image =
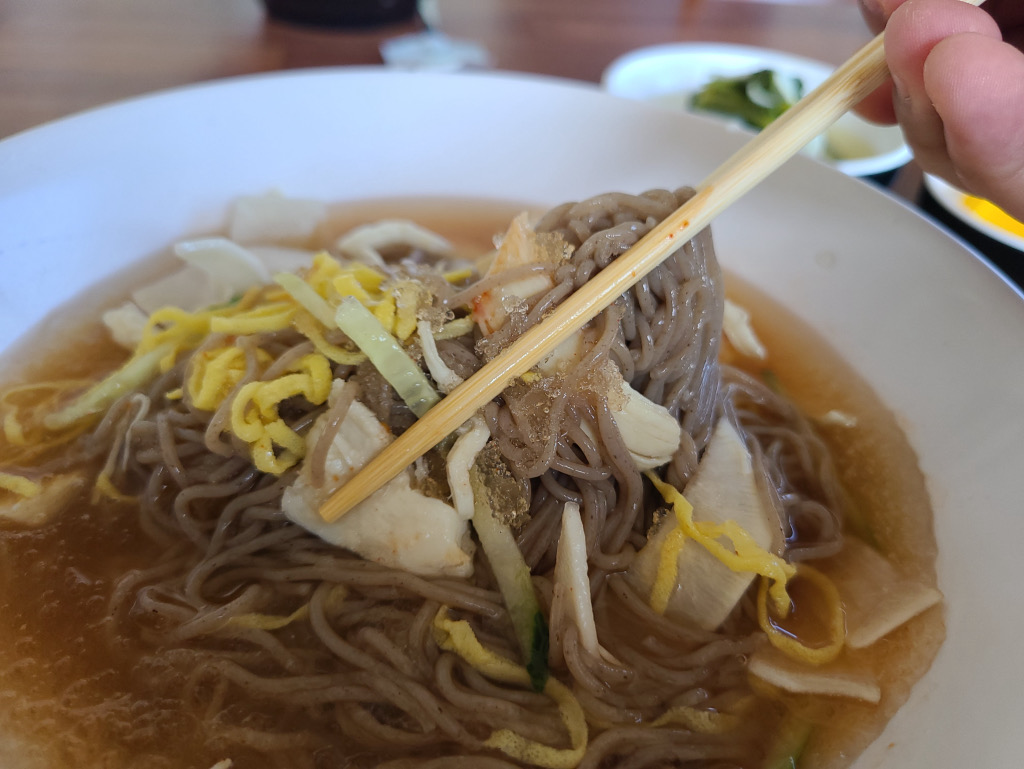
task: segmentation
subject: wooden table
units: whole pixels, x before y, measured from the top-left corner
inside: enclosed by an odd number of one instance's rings
[[[425,29],[420,19],[369,29],[328,29],[294,25],[269,19],[260,0],[0,0],[0,139],[51,120],[136,95],[207,80],[277,70],[311,67],[383,64],[379,47],[385,40]],[[448,36],[480,43],[487,49],[496,68],[596,82],[613,59],[637,47],[680,41],[710,41],[740,43],[782,50],[838,65],[871,38],[854,0],[419,0]],[[915,202],[921,190],[921,173],[912,162],[889,185],[894,193]]]
[[[0,0],[0,138],[93,106],[156,90],[234,75],[300,67],[381,64],[379,45],[384,39],[423,28],[418,20],[370,30],[329,30],[299,27],[268,20],[259,0]],[[475,41],[487,47],[497,68],[560,76],[596,82],[611,60],[632,48],[687,39],[737,42],[781,49],[838,64],[870,38],[853,0],[804,0],[798,3],[760,2],[737,0],[428,0],[434,3],[441,29],[451,37]]]

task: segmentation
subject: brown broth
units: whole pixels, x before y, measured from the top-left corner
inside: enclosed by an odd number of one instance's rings
[[[0,712],[0,724],[19,740],[0,744],[0,765],[14,769],[74,767],[156,767],[205,769],[226,756],[202,747],[201,726],[184,704],[141,689],[134,671],[143,654],[130,637],[109,643],[107,616],[111,586],[116,576],[154,562],[158,548],[139,531],[130,504],[91,505],[86,498],[52,524],[35,531],[0,531]],[[747,366],[755,374],[769,367],[787,394],[812,418],[835,408],[855,417],[856,427],[821,427],[855,503],[857,528],[910,572],[934,584],[935,543],[927,494],[914,454],[890,412],[840,357],[787,311],[732,275],[727,277],[729,296],[752,312],[755,329],[771,353],[764,365]],[[859,655],[866,657],[884,685],[882,703],[876,707],[825,698],[785,698],[818,725],[801,766],[844,767],[875,738],[931,663],[944,634],[941,608],[934,608]],[[44,324],[18,348],[38,350],[24,365],[4,367],[6,381],[92,375],[108,370],[124,357],[94,319],[99,308],[134,285],[170,269],[165,256],[132,271],[121,284],[88,294]],[[465,256],[481,254],[521,206],[461,201],[388,200],[338,207],[320,236],[325,243],[352,224],[387,217],[411,218],[447,236]],[[259,758],[232,751],[236,768],[260,765]]]
[[[0,734],[0,767],[46,767],[126,767],[154,748],[146,742],[175,746],[166,758],[151,758],[147,767],[209,767],[225,756],[204,750],[195,736],[199,727],[184,706],[140,689],[131,672],[142,656],[129,638],[110,645],[105,622],[112,584],[116,576],[154,563],[158,549],[137,527],[131,505],[108,504],[93,506],[86,497],[56,523],[34,531],[0,530],[0,679],[0,724],[18,739],[5,746]],[[68,305],[59,308],[2,356],[2,389],[14,383],[97,377],[120,364],[127,356],[97,319],[104,309],[118,304],[134,289],[181,267],[170,254],[159,254],[128,269],[117,279],[89,289]],[[471,258],[487,252],[513,216],[528,207],[486,201],[388,199],[335,206],[310,245],[323,248],[352,226],[385,218],[411,219],[449,238],[456,256]]]
[[[728,296],[751,312],[753,328],[769,352],[766,361],[739,366],[756,375],[771,370],[783,391],[808,416],[817,422],[819,432],[829,446],[852,509],[847,511],[847,525],[897,564],[908,575],[935,586],[936,545],[930,500],[916,456],[893,414],[859,375],[813,331],[786,309],[734,275],[727,275]],[[869,648],[850,656],[867,661],[884,689],[878,706],[838,699],[802,697],[807,718],[823,726],[813,735],[801,766],[829,769],[846,766],[872,742],[895,712],[906,702],[913,684],[927,671],[945,636],[943,607],[933,607]],[[855,419],[853,427],[824,423],[817,419],[835,409]],[[827,573],[827,563],[815,563]]]

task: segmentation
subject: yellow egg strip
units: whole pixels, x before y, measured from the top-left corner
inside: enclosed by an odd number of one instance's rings
[[[227,625],[237,627],[269,631],[281,629],[294,622],[306,619],[309,615],[309,603],[301,606],[291,614],[287,616],[279,616],[255,613],[233,616],[228,619]]]
[[[472,317],[468,317],[458,318],[444,324],[438,332],[433,335],[435,340],[438,341],[460,337],[470,332],[475,328],[476,324]]]
[[[39,451],[64,442],[79,434],[80,430],[64,440],[46,439],[47,432],[41,425],[41,416],[53,411],[60,399],[67,393],[73,390],[87,388],[93,383],[89,380],[62,380],[20,385],[8,388],[0,396],[0,410],[3,414],[2,425],[4,439],[9,445],[27,449],[27,451],[12,452],[20,458],[38,455]],[[12,457],[8,457],[8,461],[17,461]],[[40,397],[45,391],[50,394]],[[19,404],[19,399],[28,403]]]
[[[484,745],[496,749],[521,762],[550,769],[574,769],[584,757],[588,740],[588,728],[583,710],[573,693],[563,684],[553,677],[549,677],[543,691],[558,706],[561,719],[569,736],[571,749],[558,749],[528,739],[509,729],[496,730],[485,740]],[[434,619],[435,638],[440,648],[454,652],[485,677],[504,683],[531,688],[530,674],[525,668],[487,649],[480,644],[468,622],[451,620],[448,616],[448,607],[441,607]]]
[[[3,422],[3,429],[5,438],[10,444],[20,446],[25,446],[28,442],[25,436],[24,430],[18,418],[18,412],[17,408],[12,408],[4,413]]]
[[[678,526],[668,534],[660,552],[658,567],[649,602],[652,608],[659,614],[665,614],[669,601],[677,586],[678,574],[678,560],[681,550],[686,545],[687,536],[682,527]],[[692,514],[692,505],[686,514]],[[690,504],[683,499],[684,503]]]
[[[678,706],[669,709],[661,716],[651,722],[651,726],[658,727],[672,725],[680,725],[691,731],[706,734],[723,734],[735,730],[741,723],[740,717],[736,714],[717,711],[702,710],[688,706]]]
[[[406,280],[397,282],[383,290],[387,276],[365,265],[355,263],[344,266],[325,254],[318,254],[314,259],[313,267],[304,279],[286,275],[277,276],[275,280],[297,301],[318,324],[301,312],[294,317],[292,325],[311,340],[320,352],[336,362],[351,364],[361,362],[365,357],[353,358],[358,354],[328,343],[317,326],[334,329],[333,314],[341,300],[351,297],[369,310],[384,329],[404,342],[415,332],[420,308],[430,298],[422,284]]]
[[[384,329],[391,333],[395,325],[396,309],[396,304],[395,297],[391,294],[383,296],[376,304],[372,304],[362,303],[370,308],[373,315]]]
[[[305,441],[280,418],[278,408],[282,401],[301,395],[313,405],[319,405],[327,401],[333,377],[329,361],[321,355],[312,352],[296,361],[282,377],[268,381],[253,381],[243,386],[232,402],[230,412],[231,431],[239,438],[249,444],[254,464],[261,472],[280,474],[305,457]]]
[[[790,601],[785,584],[796,572],[795,568],[783,559],[761,548],[744,529],[731,520],[718,524],[692,521],[693,509],[680,492],[671,485],[663,481],[650,471],[645,475],[655,486],[665,501],[673,506],[678,528],[685,535],[684,539],[674,538],[670,540],[674,551],[666,546],[662,552],[655,584],[673,586],[678,572],[678,555],[686,538],[693,539],[723,564],[735,572],[749,572],[759,574],[771,581],[769,592],[778,613],[785,616],[789,609]],[[720,538],[729,539],[732,549],[727,548],[720,542]],[[666,597],[661,612],[667,605]]]
[[[105,469],[97,477],[94,483],[92,495],[92,500],[93,504],[97,503],[101,498],[106,498],[118,502],[134,502],[136,497],[122,493],[111,481]]]
[[[392,288],[396,309],[393,325],[390,329],[395,336],[403,341],[407,340],[417,328],[417,315],[421,306],[429,302],[429,296],[423,286],[411,281],[401,281]]]
[[[270,631],[281,629],[295,622],[308,619],[311,605],[307,602],[301,606],[289,615],[285,616],[256,613],[251,613],[233,616],[227,619],[225,625],[229,627],[233,626],[237,627]],[[332,587],[326,598],[324,608],[327,615],[332,616],[340,612],[349,590],[343,583]]]
[[[249,311],[228,316],[215,316],[211,318],[209,328],[211,332],[238,335],[254,334],[280,331],[288,328],[296,311],[296,304],[292,301],[283,301],[261,305]]]
[[[372,301],[371,293],[378,292],[387,276],[366,265],[359,263],[342,264],[324,251],[314,255],[312,267],[306,277],[306,282],[324,298],[330,298],[333,292],[335,298],[348,295],[355,296],[363,303]]]
[[[140,355],[166,344],[171,344],[175,354],[194,347],[209,333],[212,312],[190,313],[177,307],[166,307],[156,311],[150,315],[144,328],[141,340],[135,351],[135,355]]]
[[[341,273],[341,264],[326,252],[320,252],[314,255],[311,267],[305,276],[305,280],[319,294],[323,297],[329,296],[333,279]]]
[[[312,353],[304,356],[291,367],[286,375],[267,382],[254,399],[264,413],[269,414],[271,408],[287,398],[302,395],[312,404],[319,405],[328,398],[332,382],[332,372],[329,362],[320,354]]]
[[[444,273],[442,277],[444,278],[446,282],[454,284],[463,282],[473,276],[473,270],[469,268],[461,268]]]
[[[356,262],[343,267],[343,271],[353,276],[359,283],[362,286],[369,291],[379,291],[386,278],[386,275],[364,264]]]
[[[317,351],[333,362],[345,365],[357,365],[366,360],[366,355],[359,351],[351,351],[327,341],[316,320],[310,313],[300,312],[293,318],[293,327],[301,334],[311,341]]]
[[[288,451],[278,452],[269,434],[264,433],[257,440],[250,443],[250,453],[255,467],[261,472],[276,475],[282,474],[300,461],[303,457]]]
[[[328,343],[321,326],[286,289],[276,286],[250,288],[238,301],[194,312],[174,307],[162,307],[149,316],[134,355],[110,380],[102,394],[106,397],[119,389],[121,379],[136,379],[150,371],[149,364],[159,371],[169,371],[183,352],[198,347],[209,334],[241,335],[280,331],[292,326],[311,341],[318,353],[303,359],[304,365],[271,382],[249,383],[232,404],[231,430],[250,444],[260,470],[282,472],[303,457],[304,441],[279,418],[276,408],[281,401],[299,394],[317,406],[326,399],[332,377],[330,362],[354,366],[366,359],[365,354]],[[358,297],[392,333],[404,341],[415,331],[419,307],[425,299],[423,287],[410,281],[396,283],[386,294],[381,291],[388,277],[363,263],[343,264],[323,252],[316,255],[304,281],[328,304],[347,294]],[[7,445],[27,448],[33,457],[80,434],[79,412],[88,417],[94,410],[94,387],[76,401],[76,409],[46,414],[45,428],[31,417],[39,409],[38,404],[25,413],[9,400],[14,391],[5,392],[0,401],[4,406],[0,422]],[[230,344],[218,350],[204,351],[192,362],[186,384],[165,394],[168,399],[180,399],[187,393],[196,409],[215,411],[245,375],[245,352]],[[455,320],[444,328],[438,338],[464,334],[466,324]],[[100,478],[100,492],[112,497],[106,488]],[[58,387],[52,400],[56,402],[61,392]],[[269,358],[260,350],[261,364]],[[60,438],[49,437],[58,430]]]
[[[241,380],[245,373],[247,364],[245,350],[233,345],[215,349],[202,351],[193,356],[187,384],[187,389],[191,402],[196,408],[207,411],[215,411]],[[260,349],[257,354],[257,360],[265,366],[271,361],[271,355]]]
[[[275,312],[284,312],[287,307],[294,307],[285,293],[278,291],[276,287],[254,287],[245,293],[238,301],[194,312],[171,306],[161,308],[153,312],[148,319],[135,354],[139,355],[159,346],[170,344],[172,351],[161,363],[161,368],[164,372],[171,367],[180,353],[198,346],[212,330],[216,322],[224,333],[254,333],[259,330],[260,323],[267,325],[268,306],[275,308]],[[242,316],[236,328],[225,319]],[[253,331],[244,330],[247,325],[253,327]],[[272,298],[281,301],[268,301]]]
[[[4,489],[24,498],[31,498],[39,495],[42,491],[42,485],[23,476],[4,472],[0,472],[0,489]]]
[[[345,273],[337,276],[331,281],[331,285],[335,293],[339,296],[352,296],[365,305],[371,304],[375,301],[364,287],[352,273]]]
[[[232,402],[231,409],[231,430],[238,438],[249,443],[254,443],[259,440],[265,431],[258,410],[248,408],[254,395],[264,383],[261,382],[251,382],[243,386]]]
[[[56,433],[46,433],[37,425],[33,424],[31,433],[26,436],[26,444],[17,446],[14,450],[6,450],[2,452],[2,460],[6,463],[17,465],[23,465],[31,463],[51,450],[66,444],[73,440],[87,430],[91,423],[87,421],[80,421],[69,428],[63,429]]]
[[[266,437],[270,439],[276,446],[280,446],[286,453],[295,457],[296,461],[305,455],[305,440],[295,432],[280,418],[267,424],[265,430]]]
[[[797,567],[796,576],[813,584],[825,598],[828,609],[828,616],[826,625],[829,639],[828,643],[820,647],[809,647],[803,644],[796,638],[778,628],[770,619],[768,604],[768,587],[763,578],[758,591],[757,606],[759,624],[773,646],[791,658],[813,665],[820,665],[836,660],[845,645],[845,616],[840,595],[834,584],[825,574],[806,564],[801,564]]]

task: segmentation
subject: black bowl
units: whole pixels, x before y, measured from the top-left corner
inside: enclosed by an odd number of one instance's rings
[[[276,20],[312,26],[341,28],[354,27],[370,27],[407,21],[415,16],[417,8],[416,0],[263,0],[269,16]]]

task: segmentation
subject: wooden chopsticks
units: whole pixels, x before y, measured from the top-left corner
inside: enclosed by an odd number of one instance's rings
[[[500,394],[513,379],[523,374],[613,302],[619,296],[736,200],[753,188],[883,82],[888,74],[884,58],[883,35],[879,35],[839,68],[829,78],[749,142],[698,185],[695,195],[632,247],[563,301],[554,311],[448,395],[365,466],[321,506],[320,515],[327,521],[335,520],[368,497],[469,419],[478,409]]]

